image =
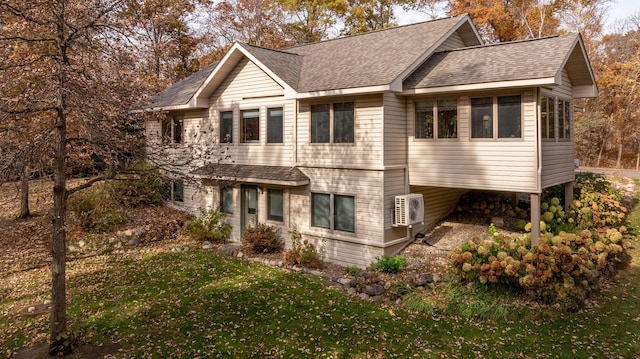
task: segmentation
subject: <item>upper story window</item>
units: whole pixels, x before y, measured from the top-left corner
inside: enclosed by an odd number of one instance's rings
[[[168,143],[183,143],[183,115],[170,115],[163,121],[162,126],[162,138],[163,142]]]
[[[561,139],[567,139],[571,138],[571,101],[569,100],[543,95],[541,94],[540,104],[541,139],[552,139],[556,138]]]
[[[220,143],[233,143],[233,112],[231,111],[220,112],[220,130],[219,139]]]
[[[451,99],[449,100],[425,101],[416,101],[415,106],[415,138],[457,138],[457,100]]]
[[[267,143],[283,143],[283,108],[269,108],[267,111]]]
[[[520,94],[511,96],[499,96],[476,98],[471,98],[471,138],[496,138],[496,133],[498,138],[522,138],[522,121],[521,98]]]
[[[260,128],[259,123],[259,109],[253,110],[247,110],[241,111],[240,128],[241,133],[240,140],[241,143],[254,143],[259,142],[260,138],[259,137]]]
[[[311,105],[311,143],[354,143],[354,102],[343,102],[343,103],[323,104]]]

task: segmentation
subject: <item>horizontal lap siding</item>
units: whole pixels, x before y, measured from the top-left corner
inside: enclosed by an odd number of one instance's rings
[[[575,176],[574,162],[573,123],[573,112],[571,115],[571,140],[554,140],[556,141],[543,140],[542,145],[542,187],[544,188],[558,184],[569,182],[574,180]],[[565,99],[572,99],[572,88],[571,83],[566,71],[563,71],[563,85],[553,89],[552,95],[561,97]]]
[[[293,166],[295,116],[296,106],[295,100],[284,100],[284,89],[252,62],[245,58],[241,60],[210,98],[209,119],[209,125],[212,130],[213,137],[212,141],[220,142],[219,115],[221,111],[233,111],[233,144],[221,144],[220,159],[238,164],[286,166]],[[241,129],[240,125],[241,111],[258,109],[260,113],[260,143],[240,143]],[[283,143],[277,144],[267,143],[267,109],[283,107]]]
[[[463,195],[467,190],[462,189],[438,187],[433,187],[411,186],[411,193],[418,193],[423,195],[425,207],[425,212],[424,225],[414,225],[414,233],[422,232],[431,228],[439,221],[451,213],[454,209],[461,195]]]
[[[456,49],[465,47],[463,40],[457,32],[454,32],[443,44],[439,46],[436,52],[440,52],[442,51]]]
[[[346,168],[362,168],[381,167],[383,162],[382,157],[383,126],[382,95],[359,97],[354,101],[355,112],[354,129],[355,143],[344,144],[340,143],[332,144],[327,143],[319,144],[310,142],[311,127],[310,118],[310,102],[300,102],[298,116],[297,141],[298,145],[298,165],[303,166],[333,167]],[[314,102],[314,104],[336,102],[353,101],[353,98],[328,98],[323,102]]]
[[[385,243],[404,238],[410,239],[406,227],[393,227],[394,221],[395,201],[395,197],[399,195],[403,195],[407,193],[405,178],[405,169],[400,169],[398,170],[386,170],[384,173],[384,225],[385,233],[384,237]]]
[[[458,120],[459,139],[455,140],[415,140],[413,136],[414,111],[412,104],[408,116],[410,186],[428,186],[473,189],[498,190],[522,192],[536,192],[537,184],[536,133],[536,102],[533,91],[526,91],[523,95],[523,140],[482,140],[470,138],[470,96],[459,97]],[[493,94],[479,94],[476,96],[485,96]]]
[[[384,166],[407,166],[407,130],[406,101],[403,97],[399,97],[392,93],[384,93]]]
[[[383,227],[381,220],[383,216],[383,191],[384,183],[382,171],[347,170],[337,169],[309,168],[300,168],[312,181],[308,188],[290,189],[290,206],[289,227],[297,227],[304,237],[322,244],[325,249],[323,254],[328,260],[344,263],[360,263],[370,255],[374,257],[382,253]],[[341,195],[351,195],[355,196],[356,233],[351,233],[325,229],[311,226],[310,197],[312,193],[329,193]],[[370,248],[379,248],[374,251]]]

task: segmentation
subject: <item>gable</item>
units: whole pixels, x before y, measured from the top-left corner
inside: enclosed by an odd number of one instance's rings
[[[214,103],[227,106],[231,103],[237,103],[245,99],[263,97],[284,96],[284,88],[279,84],[252,61],[244,56],[235,66],[222,81],[210,97],[210,105]]]

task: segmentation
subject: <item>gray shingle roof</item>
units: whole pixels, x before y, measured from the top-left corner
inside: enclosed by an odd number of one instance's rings
[[[504,43],[440,52],[433,55],[410,76],[403,83],[405,89],[427,88],[508,81],[549,78],[553,77],[560,71],[564,61],[572,49],[578,35],[571,35],[551,37],[524,41]]]
[[[274,166],[241,165],[235,164],[208,164],[193,171],[193,174],[201,176],[206,179],[217,181],[224,181],[235,182],[239,181],[247,183],[266,184],[293,186],[300,186],[309,184],[309,178],[301,171],[296,167]]]
[[[241,46],[255,57],[259,61],[290,86],[295,89],[297,88],[303,59],[299,55],[271,49],[264,48],[247,44],[238,44]]]
[[[163,91],[141,102],[137,107],[142,108],[146,108],[165,107],[181,105],[187,104],[197,90],[214,69],[219,62],[214,62],[182,80],[170,86]]]
[[[388,85],[395,79],[449,31],[460,21],[460,16],[408,25],[342,38],[293,47],[281,50],[301,55],[303,59],[297,91],[304,92],[383,85]]]

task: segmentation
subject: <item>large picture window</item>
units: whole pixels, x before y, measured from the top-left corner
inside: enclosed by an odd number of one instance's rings
[[[283,143],[283,108],[271,108],[267,110],[267,143]]]
[[[457,100],[451,99],[452,100],[418,101],[415,102],[415,137],[428,139],[437,138],[457,138]]]
[[[343,195],[331,194],[312,193],[311,198],[311,206],[312,226],[348,232],[355,232],[355,197]]]
[[[499,139],[512,138],[521,138],[522,119],[521,98],[521,95],[501,96],[475,98],[471,98],[471,138],[495,138],[496,132]]]
[[[355,138],[354,131],[354,102],[343,102],[345,103],[321,104],[311,105],[311,143],[353,143]]]
[[[269,189],[268,192],[268,219],[281,222],[283,221],[283,207],[284,209],[283,200],[283,190]]]
[[[220,140],[219,138],[220,143],[233,143],[232,133],[233,135],[233,113],[230,111],[220,112]]]
[[[241,111],[241,121],[240,123],[241,137],[240,141],[243,143],[252,143],[259,142],[259,134],[260,130],[259,121],[259,110],[249,110]]]
[[[220,210],[225,213],[232,214],[234,209],[233,192],[233,188],[231,187],[222,187],[220,190]]]

